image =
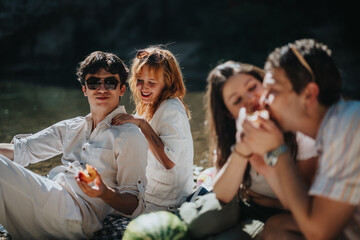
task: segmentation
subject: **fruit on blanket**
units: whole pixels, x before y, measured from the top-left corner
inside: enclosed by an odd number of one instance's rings
[[[97,173],[94,167],[90,165],[86,164],[86,168],[85,170],[81,169],[78,175],[78,176],[81,181],[85,181],[86,183],[90,183],[94,181],[97,175]]]
[[[268,118],[269,120],[269,112],[266,110],[258,110],[260,111],[256,111],[252,113],[247,113],[247,120],[253,122],[258,128],[259,124],[259,117],[261,117],[267,120]]]
[[[184,222],[181,221],[179,217],[172,213],[167,211],[158,211],[140,215],[131,221],[128,225],[122,239],[125,240],[136,240],[145,239],[152,240],[150,239],[163,240],[167,239],[176,240],[187,239],[187,227]]]

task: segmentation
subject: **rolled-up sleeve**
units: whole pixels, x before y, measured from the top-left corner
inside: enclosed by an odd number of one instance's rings
[[[45,160],[55,156],[61,154],[63,149],[62,139],[65,129],[65,122],[60,122],[39,132],[34,134],[28,135],[17,135],[13,138],[12,142],[14,143],[14,162],[26,167],[27,165]]]
[[[178,163],[182,152],[187,148],[186,142],[187,138],[185,134],[189,124],[188,119],[185,113],[180,110],[176,108],[167,108],[162,111],[162,117],[159,121],[156,127],[159,136],[164,144],[164,151],[168,158],[176,164]]]
[[[120,139],[117,145],[119,153],[116,159],[117,168],[118,168],[116,179],[118,184],[116,188],[119,193],[129,193],[137,196],[138,202],[138,206],[131,216],[131,217],[135,217],[141,213],[142,213],[145,208],[145,202],[144,198],[145,193],[145,189],[147,182],[146,175],[146,171],[148,148],[148,144],[144,136],[136,126],[123,134],[126,135]]]

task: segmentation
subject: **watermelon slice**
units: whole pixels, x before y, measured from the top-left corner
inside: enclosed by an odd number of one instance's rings
[[[122,239],[125,240],[166,240],[170,239],[173,240],[179,240],[188,239],[187,234],[187,226],[181,221],[179,217],[174,214],[170,212],[164,211],[155,212],[143,214],[132,220],[128,225]]]

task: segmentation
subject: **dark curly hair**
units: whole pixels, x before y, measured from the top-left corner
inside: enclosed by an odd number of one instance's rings
[[[127,67],[121,59],[114,54],[100,51],[96,51],[89,54],[83,61],[79,63],[79,65],[76,70],[77,79],[82,84],[80,85],[85,86],[85,78],[87,74],[94,74],[101,69],[103,69],[113,74],[119,74],[121,86],[127,83],[129,71]]]

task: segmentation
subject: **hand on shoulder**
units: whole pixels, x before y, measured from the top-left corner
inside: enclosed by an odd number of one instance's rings
[[[127,122],[132,123],[139,127],[140,127],[141,122],[145,120],[142,119],[134,116],[135,115],[124,113],[120,113],[122,114],[119,114],[112,119],[112,124],[115,125],[120,125]]]

